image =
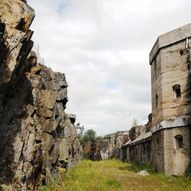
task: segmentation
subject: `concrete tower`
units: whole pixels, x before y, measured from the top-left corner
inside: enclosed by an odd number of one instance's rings
[[[159,36],[150,53],[150,54],[152,97],[152,112],[153,116],[152,121],[152,157],[153,163],[156,169],[170,175],[183,175],[190,169],[190,139],[191,117],[190,118],[191,110],[191,49],[191,23],[180,28]]]

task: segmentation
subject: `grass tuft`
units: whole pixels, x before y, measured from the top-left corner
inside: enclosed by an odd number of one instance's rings
[[[143,163],[145,164],[137,163],[132,163],[128,165],[127,169],[130,171],[132,171],[136,173],[142,170],[146,170],[147,172],[151,174],[155,174],[156,173],[151,163]]]
[[[107,185],[105,186],[116,188],[120,188],[121,186],[120,182],[116,181],[118,180],[113,179],[110,179],[106,180],[105,184]]]

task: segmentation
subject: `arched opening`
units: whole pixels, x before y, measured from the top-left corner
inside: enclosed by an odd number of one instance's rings
[[[175,94],[175,98],[180,98],[181,96],[181,88],[179,84],[177,84],[172,87]]]

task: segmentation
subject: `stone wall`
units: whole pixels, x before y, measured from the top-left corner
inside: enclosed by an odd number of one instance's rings
[[[118,132],[111,134],[105,136],[99,145],[99,152],[97,153],[100,153],[102,159],[106,159],[114,157],[119,159],[122,158],[122,154],[121,149],[122,145],[128,141],[129,139],[129,131],[118,131]]]
[[[116,158],[121,159],[122,157],[122,152],[121,148],[129,139],[129,132],[127,131],[121,131],[111,134],[109,134],[103,137],[103,139],[95,139],[97,140],[87,142],[83,144],[83,149],[84,157],[89,159],[92,160],[104,160],[115,157]]]
[[[152,139],[150,135],[149,137],[142,140],[138,142],[134,142],[134,143],[128,145],[124,145],[122,148],[122,160],[128,162],[143,163],[141,164],[151,163],[152,159]]]
[[[190,166],[190,134],[189,130],[190,131],[188,127],[180,127],[182,128],[177,127],[177,128],[162,130],[153,133],[152,138],[152,147],[153,149],[152,154],[153,160],[152,160],[156,171],[163,172],[166,174],[173,175],[184,175],[184,174],[189,172]],[[183,138],[182,146],[178,144],[178,139],[177,139],[180,134]]]
[[[152,122],[153,144],[153,163],[156,169],[159,171],[165,172],[166,174],[181,175],[185,174],[188,170],[190,166],[190,130],[191,120],[190,116],[191,110],[191,91],[190,87],[191,75],[190,71],[191,61],[191,24],[189,24],[160,36],[159,37],[150,54],[151,73],[152,99],[152,108],[153,118]],[[177,142],[179,142],[180,146],[177,146]]]
[[[154,167],[156,171],[160,172],[164,172],[164,131],[157,131],[156,133],[152,134],[152,162]]]
[[[122,160],[127,162],[144,163],[151,163],[152,159],[152,135],[151,130],[152,116],[151,113],[148,117],[148,123],[145,125],[132,127],[129,131],[129,138],[130,138],[123,146],[122,144],[121,151],[122,155],[121,158]]]
[[[69,168],[81,158],[82,151],[76,132],[73,119],[64,112],[67,101],[67,83],[64,74],[55,72],[37,62],[37,58],[35,52],[31,51],[33,44],[31,40],[32,32],[29,28],[34,16],[34,10],[28,6],[25,1],[17,0],[2,0],[0,6],[0,132],[1,130],[0,138],[1,142],[0,149],[0,185],[0,189],[6,190],[7,186],[14,190],[34,190],[39,183],[44,184],[48,184],[53,176],[56,176],[60,168]]]
[[[183,175],[187,174],[190,170],[190,131],[189,127],[184,127],[178,128],[180,127],[176,128],[170,129],[164,131],[164,172],[165,174],[174,175]],[[179,145],[177,138],[181,135],[183,139],[181,145]]]

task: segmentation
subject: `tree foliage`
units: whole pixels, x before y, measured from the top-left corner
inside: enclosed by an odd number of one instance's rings
[[[138,120],[139,119],[133,118],[132,125],[132,127],[137,127],[139,123]]]
[[[85,131],[84,136],[83,138],[84,142],[93,141],[96,139],[96,132],[92,129],[88,129],[90,130]]]

